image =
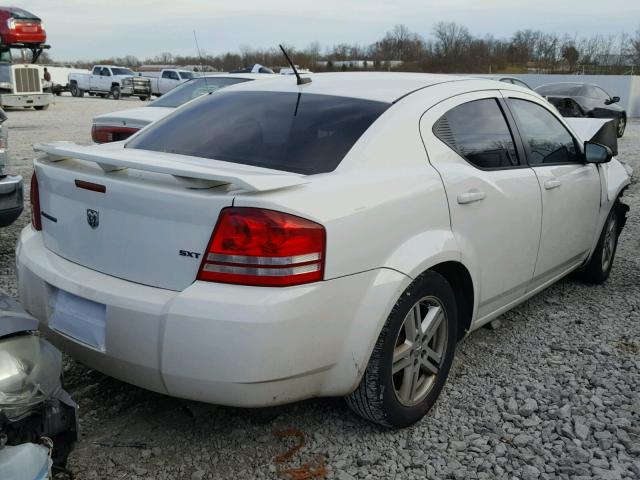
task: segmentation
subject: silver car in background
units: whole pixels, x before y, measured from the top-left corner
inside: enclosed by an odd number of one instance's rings
[[[234,74],[226,73],[194,78],[183,83],[173,89],[156,100],[143,107],[136,108],[99,115],[93,118],[92,133],[92,140],[97,143],[107,143],[125,140],[142,128],[153,122],[161,119],[173,112],[178,107],[202,95],[210,93],[231,85],[268,77],[270,75],[248,73],[244,74]]]

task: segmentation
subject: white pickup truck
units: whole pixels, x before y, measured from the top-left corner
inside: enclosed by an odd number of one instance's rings
[[[128,68],[108,65],[95,65],[90,73],[69,73],[69,86],[71,93],[74,97],[82,97],[86,91],[90,95],[97,95],[103,97],[111,96],[115,99],[119,99],[122,96],[137,96],[143,101],[148,99],[151,95],[150,82],[148,78],[140,77]]]
[[[163,95],[177,86],[193,78],[197,75],[194,72],[180,69],[164,69],[158,72],[142,72],[138,75],[150,79],[151,93],[156,96],[160,96]]]

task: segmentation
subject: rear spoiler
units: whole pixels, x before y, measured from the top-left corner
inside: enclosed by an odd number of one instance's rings
[[[121,144],[80,146],[71,142],[55,142],[34,145],[34,150],[46,154],[45,160],[52,162],[74,159],[89,161],[98,164],[105,173],[129,168],[139,170],[167,174],[174,177],[188,188],[209,188],[227,184],[231,184],[249,191],[269,191],[308,183],[308,179],[302,175],[239,164],[237,165],[227,162],[183,155],[134,149],[125,149]]]

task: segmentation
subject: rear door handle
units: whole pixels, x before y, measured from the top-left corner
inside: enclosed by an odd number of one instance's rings
[[[547,190],[558,188],[562,185],[561,181],[557,179],[549,179],[544,182],[544,188]]]
[[[467,204],[477,202],[482,200],[486,197],[486,193],[478,190],[471,190],[466,192],[458,194],[457,199],[458,204]]]

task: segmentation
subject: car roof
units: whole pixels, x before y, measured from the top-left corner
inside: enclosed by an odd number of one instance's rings
[[[294,75],[283,75],[269,76],[261,82],[249,82],[225,88],[226,91],[242,90],[307,93],[339,96],[356,98],[393,103],[414,92],[433,85],[451,82],[469,82],[469,88],[504,89],[507,85],[494,80],[451,75],[395,72],[337,72],[333,73],[318,73],[300,75],[313,80],[309,83],[298,86]],[[527,91],[524,87],[509,85],[510,87]]]
[[[253,80],[273,79],[274,78],[279,77],[279,75],[275,74],[245,73],[230,73],[226,72],[216,73],[209,73],[205,72],[204,75],[194,77],[194,79],[201,78],[237,78]]]

